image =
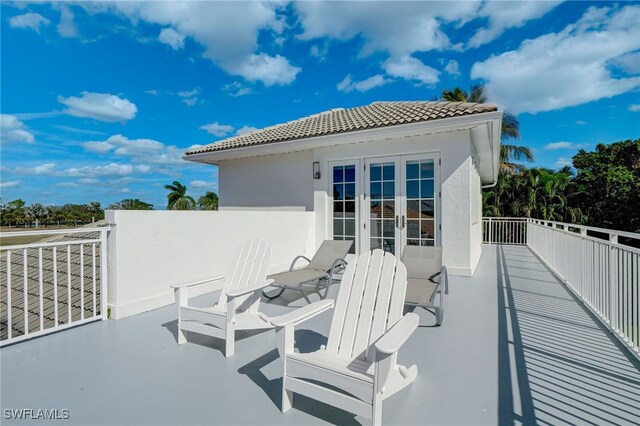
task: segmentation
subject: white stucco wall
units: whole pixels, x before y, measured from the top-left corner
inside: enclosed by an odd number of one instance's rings
[[[106,211],[106,220],[116,225],[109,242],[108,301],[112,318],[121,318],[173,303],[173,292],[169,286],[173,284],[198,280],[213,276],[226,274],[230,262],[237,249],[244,241],[254,238],[265,239],[272,249],[270,273],[285,270],[295,256],[302,254],[311,255],[315,252],[314,212],[251,211]],[[218,284],[200,289],[200,294],[217,289]]]
[[[330,237],[328,226],[330,207],[329,181],[330,177],[328,162],[332,161],[370,157],[420,154],[427,153],[439,154],[442,161],[440,175],[442,188],[441,211],[441,243],[443,247],[443,261],[449,268],[451,274],[468,276],[472,274],[478,261],[472,261],[472,244],[476,244],[471,238],[470,205],[471,186],[470,179],[472,166],[471,151],[471,139],[468,130],[435,134],[367,142],[335,147],[329,147],[315,150],[313,161],[320,161],[322,169],[322,179],[314,181],[314,205],[316,213],[316,242]],[[482,248],[479,241],[476,250]]]
[[[471,235],[470,247],[471,251],[471,266],[472,272],[474,272],[480,260],[482,243],[482,197],[481,180],[477,166],[477,159],[474,154],[472,158],[472,166],[470,172],[471,207],[470,211]]]
[[[421,154],[438,154],[441,159],[440,177],[442,192],[440,211],[442,229],[440,233],[443,250],[443,260],[453,275],[472,275],[478,262],[481,248],[481,220],[475,223],[472,219],[472,193],[479,189],[479,179],[472,157],[472,147],[470,131],[461,130],[418,136],[411,136],[328,147],[294,153],[271,155],[247,159],[225,161],[220,163],[220,210],[240,210],[263,209],[316,211],[314,240],[317,246],[325,239],[330,238],[330,204],[329,181],[330,177],[329,162],[376,157]],[[312,176],[312,164],[315,160],[320,162],[322,179],[314,180]]]
[[[235,210],[262,209],[313,211],[314,204],[313,191],[313,171],[312,167],[313,155],[311,151],[265,156],[261,157],[227,161],[219,163],[219,205],[221,210]]]

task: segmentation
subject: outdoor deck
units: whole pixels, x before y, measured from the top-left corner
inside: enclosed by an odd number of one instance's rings
[[[525,246],[484,246],[481,261],[474,278],[452,277],[443,326],[433,328],[434,316],[420,308],[421,325],[400,352],[399,361],[405,365],[418,364],[419,374],[415,383],[383,403],[384,424],[637,424],[640,420],[640,364],[594,319]],[[369,424],[369,421],[301,396],[294,397],[294,408],[285,415],[280,412],[280,367],[274,331],[249,334],[237,343],[235,356],[226,361],[220,349],[222,341],[195,335],[189,336],[190,344],[176,346],[176,308],[171,306],[121,320],[93,323],[3,348],[1,352],[1,408],[70,409],[70,419],[55,424],[320,424],[326,422],[341,424]],[[300,351],[312,351],[324,343],[330,312],[303,325],[295,332]],[[263,309],[269,316],[287,312],[289,308],[266,302]],[[205,305],[215,299],[207,295],[197,301]],[[3,420],[3,424],[25,424],[29,422]],[[305,301],[295,300],[289,306],[300,306]]]

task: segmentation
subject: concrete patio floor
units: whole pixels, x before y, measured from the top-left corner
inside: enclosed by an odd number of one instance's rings
[[[443,326],[434,328],[434,315],[418,307],[421,325],[400,352],[399,363],[406,365],[418,364],[419,374],[414,384],[384,402],[383,422],[388,425],[431,424],[638,424],[640,420],[640,365],[576,300],[525,246],[493,246],[484,246],[481,260],[474,278],[452,277]],[[279,410],[281,374],[274,332],[244,333],[236,344],[236,355],[226,361],[221,350],[223,341],[191,334],[187,345],[176,345],[176,308],[171,306],[117,321],[97,322],[0,349],[0,402],[4,424],[44,423],[85,425],[256,424],[370,424],[367,420],[300,396],[294,396],[294,409],[283,415]],[[330,320],[330,312],[300,326],[295,335],[300,352],[313,351],[325,342]],[[69,409],[69,420],[42,421],[6,420],[4,409]],[[262,305],[266,315],[278,315],[305,301],[284,299]],[[204,307],[216,299],[214,294],[196,299]],[[300,297],[292,291],[288,297]],[[329,295],[337,293],[334,285]]]

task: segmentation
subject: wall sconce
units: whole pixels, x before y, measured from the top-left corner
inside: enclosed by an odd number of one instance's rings
[[[320,163],[318,162],[313,162],[313,179],[321,179]]]

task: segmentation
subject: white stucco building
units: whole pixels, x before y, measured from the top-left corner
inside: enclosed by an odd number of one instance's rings
[[[498,174],[502,112],[493,104],[438,102],[377,102],[370,105],[348,109],[336,109],[227,139],[188,151],[185,160],[219,165],[219,200],[221,210],[290,210],[314,212],[316,244],[325,239],[354,239],[354,253],[381,247],[398,254],[404,245],[442,245],[443,260],[452,274],[472,276],[480,258],[482,235],[481,222],[481,186],[495,184]]]

